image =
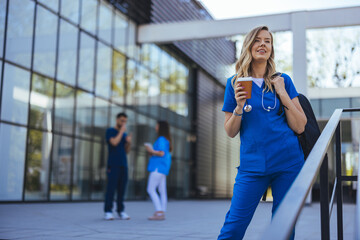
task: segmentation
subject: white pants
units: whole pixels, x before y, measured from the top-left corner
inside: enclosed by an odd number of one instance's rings
[[[166,211],[167,204],[167,200],[166,179],[166,175],[158,172],[155,170],[155,171],[150,173],[148,181],[147,191],[150,196],[155,207],[156,212],[157,211]],[[157,188],[160,195],[160,198],[156,190]]]

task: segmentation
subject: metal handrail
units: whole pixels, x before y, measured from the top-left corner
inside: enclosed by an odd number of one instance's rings
[[[309,155],[303,167],[279,206],[274,216],[270,225],[266,229],[264,233],[260,239],[277,240],[288,239],[295,225],[297,219],[300,214],[305,202],[307,196],[311,188],[315,181],[332,138],[339,124],[343,109],[336,109],[330,119],[315,145]]]
[[[360,181],[358,181],[357,184],[356,208],[355,221],[355,239],[358,240],[360,239]],[[360,175],[360,142],[359,144],[359,154],[358,159],[359,157],[358,172],[358,178]]]

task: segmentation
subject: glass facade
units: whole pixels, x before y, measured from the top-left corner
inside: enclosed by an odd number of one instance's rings
[[[360,36],[360,26],[347,26],[346,27],[306,29],[307,45],[307,76],[309,88],[313,88],[311,103],[321,128],[324,128],[332,114],[338,108],[360,108],[360,91],[354,94],[349,94],[348,90],[359,88],[360,84],[360,66],[357,64],[360,60],[360,43],[358,40]],[[350,113],[343,113],[341,125],[342,137],[341,150],[343,175],[357,175],[359,152],[359,136],[360,112],[352,112]],[[355,201],[355,194],[356,188],[354,184],[347,182],[343,184],[344,201],[351,202]],[[329,168],[333,170],[329,175],[333,180],[335,176],[335,143],[333,142],[330,146],[328,153],[330,157]],[[328,92],[324,97],[318,97],[317,94]],[[340,93],[335,96],[334,93]]]
[[[358,40],[360,37],[360,26],[347,26],[345,27],[310,29],[306,30],[307,44],[307,66],[308,86],[311,87],[329,88],[344,87],[360,87],[360,67],[358,63],[360,60],[360,43]]]
[[[176,54],[165,47],[149,44],[140,46],[136,44],[136,24],[110,4],[101,0],[53,0],[49,1],[39,0],[0,0],[0,142],[0,201],[56,201],[103,200],[106,181],[107,147],[104,137],[107,128],[115,125],[115,114],[125,111],[128,116],[128,132],[133,134],[133,145],[128,155],[129,175],[129,182],[126,195],[126,199],[145,199],[147,195],[146,190],[148,156],[143,146],[143,142],[154,142],[156,138],[155,127],[157,120],[169,120],[174,147],[172,168],[168,180],[169,197],[185,198],[190,196],[190,164],[192,143],[186,140],[191,133],[191,120],[193,113],[190,107],[194,97],[191,87],[192,81],[188,64]]]

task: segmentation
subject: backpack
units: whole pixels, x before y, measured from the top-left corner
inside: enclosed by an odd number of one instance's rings
[[[301,106],[307,118],[307,123],[305,126],[305,131],[299,135],[297,135],[300,143],[301,144],[304,155],[304,156],[305,161],[311,151],[319,137],[321,133],[314,114],[313,110],[309,101],[304,95],[300,94],[299,94],[298,98]]]
[[[306,116],[307,120],[307,124],[305,125],[305,129],[303,133],[299,134],[295,133],[297,136],[302,148],[304,155],[304,159],[306,160],[321,133],[314,114],[313,110],[309,101],[303,94],[299,94],[298,98],[301,106]],[[284,110],[284,106],[280,100],[280,108],[278,114],[279,116]]]
[[[316,118],[311,105],[309,101],[303,94],[299,93],[298,99],[301,106],[306,116],[307,120],[307,124],[306,124],[304,132],[300,134],[295,133],[298,137],[300,143],[304,154],[305,161],[319,137],[321,133],[319,126],[318,126]],[[284,106],[280,100],[280,108],[278,113],[276,114],[281,115],[284,110]],[[278,76],[282,74],[278,72],[277,72],[272,76]],[[276,96],[280,99],[278,95]]]

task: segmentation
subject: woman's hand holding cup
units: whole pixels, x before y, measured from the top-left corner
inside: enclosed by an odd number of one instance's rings
[[[246,101],[247,93],[248,92],[244,91],[244,87],[242,86],[240,82],[238,82],[236,83],[235,92],[235,97],[237,104],[236,110],[235,111],[239,114],[241,114]]]

